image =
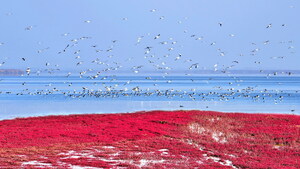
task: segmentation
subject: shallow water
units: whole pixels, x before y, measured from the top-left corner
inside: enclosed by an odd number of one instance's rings
[[[268,77],[258,76],[169,76],[165,77],[159,76],[153,76],[146,79],[145,76],[115,76],[101,77],[94,79],[74,77],[56,76],[12,76],[14,77],[5,76],[0,78],[0,119],[8,119],[18,117],[67,114],[102,113],[108,113],[131,112],[145,110],[176,110],[180,109],[187,110],[193,109],[202,110],[210,110],[227,112],[272,113],[300,114],[300,77],[296,76],[287,76],[283,77],[277,76]],[[138,91],[132,91],[134,87],[139,87]]]

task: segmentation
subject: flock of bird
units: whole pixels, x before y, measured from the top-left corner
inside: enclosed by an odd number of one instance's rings
[[[200,82],[193,78],[193,75],[197,75],[197,71],[203,71],[203,66],[199,60],[190,57],[180,52],[184,45],[175,37],[166,37],[161,33],[153,34],[147,33],[136,38],[136,42],[131,45],[141,51],[140,56],[144,58],[144,63],[137,61],[135,57],[130,57],[123,60],[119,59],[114,51],[119,46],[119,40],[111,40],[106,48],[100,45],[89,42],[94,37],[84,36],[69,39],[68,43],[61,47],[61,50],[57,51],[57,55],[62,55],[74,58],[72,63],[76,70],[81,69],[79,72],[65,72],[64,76],[66,80],[64,83],[71,89],[67,90],[60,90],[59,87],[51,83],[46,85],[52,89],[37,90],[31,91],[27,88],[20,92],[16,93],[1,91],[2,94],[31,95],[49,95],[59,93],[67,97],[75,98],[92,97],[100,98],[139,97],[157,97],[162,96],[168,98],[186,98],[192,100],[213,100],[215,99],[225,101],[241,97],[246,98],[250,98],[255,101],[259,100],[263,101],[267,98],[274,98],[275,103],[282,101],[285,96],[283,91],[272,92],[268,93],[268,88],[257,92],[254,86],[247,87],[240,89],[236,89],[232,86],[237,84],[237,81],[229,82],[228,87],[216,86],[220,92],[215,91],[201,92],[194,87],[184,90],[177,89],[171,86],[176,83],[170,77],[178,65],[185,66],[184,75],[189,82],[196,86]],[[244,60],[233,60],[228,64],[221,65],[223,58],[229,53],[218,46],[218,41],[206,40],[205,37],[194,34],[189,34],[187,30],[182,30],[189,40],[195,43],[200,42],[208,48],[212,48],[220,58],[219,63],[216,63],[211,66],[211,73],[218,73],[227,75]],[[155,76],[144,76],[144,80],[153,83],[151,87],[145,89],[129,77],[126,81],[121,84],[118,80],[118,71],[128,70],[133,75],[137,75],[142,76],[149,68],[158,75],[165,84],[169,84],[170,88],[164,89],[160,89],[160,83],[155,83]],[[24,76],[31,77],[46,73],[55,75],[56,73],[63,72],[63,68],[59,65],[45,61],[44,65],[39,69],[33,69],[28,66],[25,71]],[[80,89],[73,89],[73,83],[68,79],[73,77],[78,77],[82,79],[89,79],[94,85],[101,84],[104,89],[93,89],[89,86],[82,85]],[[263,46],[271,44],[270,40],[266,40],[262,42],[254,42],[250,44],[252,49],[246,53],[237,54],[241,57],[245,55],[256,56],[261,51]],[[80,48],[81,44],[89,44],[90,47],[83,49],[93,51],[97,57],[87,58]],[[285,45],[291,54],[295,53],[292,39],[286,41],[276,42]],[[266,78],[278,75],[286,75],[291,76],[294,72],[266,72]],[[271,29],[276,26],[279,27],[286,27],[286,24],[276,25],[270,23],[260,26],[264,29]],[[51,50],[51,47],[45,47],[36,51],[39,55]],[[284,61],[287,56],[272,56],[268,59],[276,59]],[[34,31],[35,25],[24,27],[24,31]],[[215,25],[221,29],[226,25],[220,22]],[[93,20],[84,20],[83,24],[93,24]],[[61,36],[67,38],[71,36],[70,33],[62,33]],[[20,62],[26,63],[29,58],[21,57]],[[260,57],[257,57],[257,60],[251,64],[261,64]],[[30,85],[30,82],[21,82],[22,86]],[[6,43],[0,41],[0,47],[5,47]],[[0,67],[6,64],[6,61],[0,61]],[[158,20],[165,20],[166,16],[160,16]],[[229,34],[228,38],[234,38],[236,34]],[[148,12],[157,13],[157,9],[152,9]],[[122,18],[122,22],[126,22],[129,18]],[[259,70],[259,73],[263,74],[265,70]],[[182,20],[177,22],[182,25]],[[129,68],[128,65],[134,65]],[[90,67],[86,69],[81,68]]]

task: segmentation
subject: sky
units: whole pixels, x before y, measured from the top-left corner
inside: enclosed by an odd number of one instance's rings
[[[142,0],[83,0],[29,0],[25,1],[13,0],[5,0],[0,2],[0,69],[24,69],[29,68],[37,70],[82,71],[89,69],[104,71],[130,71],[134,72],[145,71],[176,71],[201,69],[218,70],[300,70],[299,50],[300,24],[297,18],[300,14],[300,2],[296,0],[246,0],[242,1],[234,0],[221,1],[217,0]]]

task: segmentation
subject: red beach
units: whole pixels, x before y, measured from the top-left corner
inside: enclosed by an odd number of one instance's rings
[[[190,168],[300,168],[300,116],[294,115],[261,114],[225,113],[206,111],[151,111],[145,112],[114,114],[100,114],[78,115],[34,117],[0,121],[0,168],[86,168]]]

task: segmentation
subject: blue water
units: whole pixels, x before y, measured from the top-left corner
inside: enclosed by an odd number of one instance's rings
[[[0,119],[9,119],[19,117],[23,117],[49,115],[74,114],[95,113],[110,113],[131,112],[143,110],[188,110],[192,109],[203,110],[210,110],[228,112],[271,113],[300,114],[300,77],[296,76],[273,76],[269,77],[257,76],[168,76],[164,77],[160,76],[131,76],[103,76],[96,79],[91,79],[87,77],[43,76],[4,76],[0,78]]]

